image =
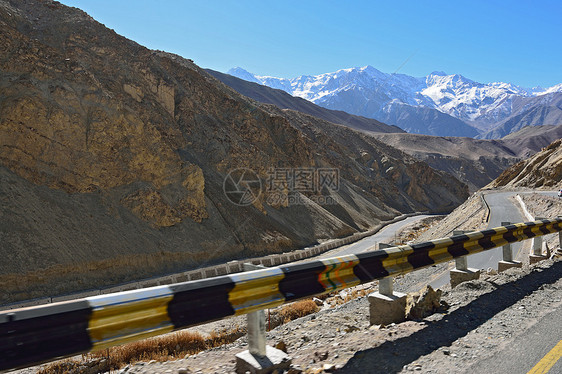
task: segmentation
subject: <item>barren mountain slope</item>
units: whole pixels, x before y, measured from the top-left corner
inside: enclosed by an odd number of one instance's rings
[[[499,176],[505,169],[518,162],[523,158],[528,158],[562,136],[562,126],[548,126],[530,126],[499,140],[481,140],[469,138],[445,137],[440,137],[412,134],[384,134],[372,133],[378,140],[401,150],[417,159],[425,161],[431,166],[436,169],[448,172],[467,184],[472,191],[483,187]]]
[[[514,165],[505,171],[493,182],[488,186],[493,188],[500,187],[525,187],[534,189],[541,188],[562,188],[561,184],[562,180],[562,139],[559,139],[530,158]]]
[[[500,138],[527,126],[546,125],[557,125],[562,123],[562,93],[558,92],[551,93],[535,97],[515,97],[512,104],[512,111],[509,117],[499,122],[494,128],[480,136],[482,138]]]
[[[441,137],[413,134],[372,134],[377,139],[391,146],[395,147],[420,160],[427,162],[431,167],[448,172],[468,185],[471,191],[475,191],[489,183],[499,175],[504,170],[520,160],[511,150],[498,141],[492,140],[478,140],[470,138]]]
[[[541,126],[528,126],[516,132],[510,134],[504,137],[499,141],[519,156],[523,158],[527,158],[531,156],[554,141],[558,139],[562,138],[562,125],[545,125]]]
[[[465,185],[376,141],[366,141],[350,129],[264,107],[226,87],[190,61],[174,55],[149,50],[109,30],[78,9],[66,7],[54,1],[0,0],[0,231],[2,239],[0,268],[1,302],[72,291],[196,267],[202,264],[285,250],[315,243],[318,239],[347,235],[407,211],[448,211],[468,197]],[[234,168],[251,168],[262,183],[255,192],[260,195],[244,206],[233,204],[223,190],[225,179]],[[287,187],[292,180],[278,171],[335,169],[340,177],[317,191],[293,191]],[[301,199],[296,204],[272,201],[268,181],[285,186],[282,192]],[[331,136],[333,130],[349,141],[339,145]],[[313,197],[331,198],[329,205],[320,203]],[[249,189],[250,181],[239,186]]]

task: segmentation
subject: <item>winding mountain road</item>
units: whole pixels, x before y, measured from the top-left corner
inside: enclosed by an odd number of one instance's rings
[[[317,257],[318,259],[329,258],[337,256],[342,256],[351,254],[355,254],[371,250],[377,250],[377,243],[386,243],[391,240],[406,226],[432,216],[430,215],[416,215],[418,216],[408,217],[403,220],[387,225],[375,234],[367,237],[352,244],[341,247],[323,254]]]
[[[502,226],[502,222],[509,222],[513,223],[522,222],[527,222],[528,220],[510,198],[518,194],[517,192],[489,192],[484,195],[485,199],[489,206],[490,210],[488,229],[500,226]],[[498,263],[503,259],[502,248],[500,247],[468,256],[468,268],[485,269],[490,268],[497,269]],[[449,271],[446,271],[429,284],[434,288],[438,288],[450,282]],[[520,259],[523,242],[516,242],[511,245],[512,249],[513,259],[518,260]],[[547,192],[543,191],[536,191],[539,193],[551,196],[556,196],[556,192],[551,191]],[[530,193],[532,192],[519,192],[521,194]]]
[[[388,225],[375,234],[352,244],[341,247],[318,256],[319,259],[358,253],[377,249],[377,243],[386,243],[392,240],[398,232],[406,226],[431,216],[429,215],[418,215],[420,216],[409,217],[401,221]],[[485,199],[490,208],[490,213],[489,222],[487,228],[491,228],[502,226],[502,222],[509,222],[513,223],[529,221],[521,212],[518,206],[513,203],[512,197],[518,194],[533,193],[531,192],[498,192],[490,191],[485,194]],[[497,270],[498,262],[503,259],[501,247],[468,256],[468,265],[471,268],[482,269],[492,268]],[[434,288],[438,288],[450,282],[449,269],[439,275],[429,283]],[[523,246],[522,242],[512,243],[513,258],[519,261]],[[556,196],[556,191],[536,191],[539,193],[550,196]],[[450,268],[454,266],[452,262]]]

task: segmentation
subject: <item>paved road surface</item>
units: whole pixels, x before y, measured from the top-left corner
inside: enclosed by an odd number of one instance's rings
[[[543,361],[541,361],[561,340],[560,328],[562,319],[562,308],[559,308],[539,319],[525,334],[520,335],[504,348],[489,358],[483,360],[469,368],[468,373],[503,373],[522,374],[527,373],[536,365],[540,362],[544,366],[547,361],[556,359],[560,357],[560,348]],[[562,359],[559,359],[547,372],[551,374],[562,373]],[[537,373],[542,373],[545,371],[537,371]]]
[[[318,258],[327,258],[351,254],[355,254],[371,250],[378,249],[377,243],[392,241],[397,233],[405,226],[431,216],[432,215],[419,215],[417,216],[409,217],[403,220],[386,226],[377,233],[352,244],[348,245],[344,247],[336,253],[334,251],[330,251],[322,255],[318,256]]]
[[[528,220],[521,213],[518,208],[509,197],[517,195],[517,192],[493,192],[485,194],[485,198],[490,208],[491,212],[487,229],[502,226],[502,222],[527,222]],[[497,269],[498,262],[503,259],[502,248],[497,248],[475,254],[468,257],[468,264],[469,268],[484,269],[490,268]],[[450,282],[449,272],[447,271],[429,284],[434,288],[438,288]],[[523,242],[518,242],[511,245],[514,259],[518,259],[523,246]],[[540,191],[541,195],[556,196],[556,192],[546,192]]]

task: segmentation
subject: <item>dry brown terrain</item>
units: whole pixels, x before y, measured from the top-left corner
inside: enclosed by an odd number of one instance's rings
[[[555,141],[546,147],[540,152],[526,160],[519,162],[503,172],[496,180],[488,186],[492,188],[502,187],[509,188],[521,188],[538,189],[542,188],[549,189],[562,189],[561,183],[562,181],[562,138]]]
[[[434,168],[448,172],[467,184],[471,191],[475,191],[487,185],[509,167],[520,161],[533,155],[554,141],[562,137],[562,126],[529,126],[502,139],[496,140],[481,140],[468,138],[441,137],[413,134],[386,134],[370,133],[376,138],[418,159],[426,162]]]

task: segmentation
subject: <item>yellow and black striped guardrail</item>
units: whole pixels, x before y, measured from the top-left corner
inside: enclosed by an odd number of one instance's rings
[[[411,271],[529,238],[562,231],[562,218],[516,224],[439,239],[418,244],[406,245],[352,255],[312,261],[188,282],[104,295],[40,306],[12,310],[0,313],[0,370],[22,367],[72,355],[101,349],[236,315],[276,306],[302,298],[334,291],[383,278],[407,273]]]

